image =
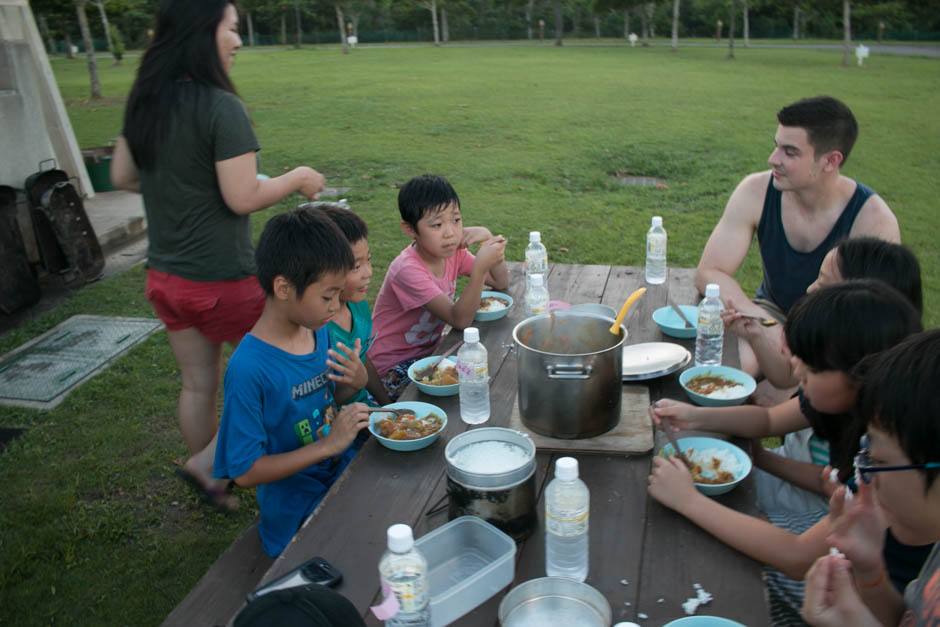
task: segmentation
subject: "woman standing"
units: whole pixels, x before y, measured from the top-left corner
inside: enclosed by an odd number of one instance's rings
[[[218,422],[217,399],[224,342],[237,343],[259,317],[266,299],[256,280],[249,213],[269,207],[295,191],[314,199],[323,188],[324,176],[309,167],[299,167],[277,178],[258,180],[256,154],[259,147],[248,116],[228,76],[240,44],[237,9],[231,0],[163,0],[159,9],[154,37],[144,56],[127,103],[123,132],[115,147],[111,175],[114,186],[142,193],[148,225],[149,248],[146,295],[167,329],[170,344],[181,373],[182,385],[178,407],[180,427],[191,454],[180,473],[207,501],[223,509],[234,509],[238,502],[227,493],[228,482],[211,479]]]

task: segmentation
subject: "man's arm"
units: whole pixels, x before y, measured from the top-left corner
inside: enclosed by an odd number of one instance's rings
[[[850,237],[871,236],[895,243],[901,243],[899,225],[896,217],[881,197],[873,194],[865,203],[856,218],[850,232]]]
[[[763,206],[763,199],[768,180],[768,172],[748,175],[737,187],[730,197],[722,217],[712,232],[704,249],[695,274],[696,288],[703,294],[708,283],[717,283],[720,287],[721,299],[725,302],[732,299],[740,312],[753,313],[761,311],[743,291],[734,276],[748,252],[759,222]]]

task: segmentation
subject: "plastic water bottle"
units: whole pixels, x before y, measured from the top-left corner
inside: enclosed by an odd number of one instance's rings
[[[525,313],[528,318],[548,311],[549,294],[547,288],[544,284],[544,275],[536,274],[529,277],[525,297]]]
[[[459,385],[459,398],[461,419],[467,424],[479,424],[487,421],[490,416],[490,408],[488,362],[488,357],[486,349],[479,341],[479,330],[474,327],[469,327],[464,330],[464,343],[457,352],[457,366]]]
[[[662,217],[654,216],[651,221],[651,227],[647,233],[646,248],[646,258],[645,281],[650,284],[663,284],[666,278],[666,268],[667,234],[662,225]]]
[[[556,461],[555,476],[546,489],[545,498],[546,575],[565,577],[582,582],[587,578],[589,553],[588,531],[590,498],[589,489],[579,477],[577,460],[571,457],[562,457]]]
[[[719,299],[719,284],[707,284],[705,297],[698,306],[697,329],[695,351],[695,366],[704,365],[708,366],[721,365],[724,329],[720,313],[723,305]]]
[[[540,232],[534,231],[529,234],[529,243],[525,252],[525,274],[528,286],[528,281],[532,275],[542,275],[543,277],[547,275],[548,267],[547,251],[545,247],[541,242]]]
[[[399,613],[384,622],[386,627],[425,627],[430,625],[430,610],[429,605],[430,595],[428,583],[428,565],[425,557],[415,548],[412,530],[407,524],[394,524],[387,529],[387,549],[381,558],[379,564],[380,579],[389,586],[397,598],[399,605]]]

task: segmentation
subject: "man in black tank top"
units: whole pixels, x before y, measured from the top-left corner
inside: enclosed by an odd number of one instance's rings
[[[816,278],[822,259],[835,242],[843,237],[871,236],[900,243],[898,221],[885,202],[874,191],[840,173],[858,134],[858,126],[852,113],[844,103],[828,95],[798,100],[777,113],[778,127],[774,138],[775,146],[768,160],[772,170],[749,174],[739,183],[728,201],[722,217],[710,235],[696,271],[696,287],[703,294],[708,283],[719,283],[722,303],[738,312],[766,316],[768,312],[782,320],[792,304]],[[760,375],[760,356],[785,349],[781,324],[766,329],[733,313],[724,318],[739,334],[739,348],[742,368],[754,376]],[[754,303],[734,278],[749,249],[756,232],[761,250],[764,278]]]

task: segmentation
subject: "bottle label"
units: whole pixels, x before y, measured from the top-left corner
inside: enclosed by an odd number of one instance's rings
[[[723,322],[719,314],[711,314],[699,313],[697,322],[698,332],[699,335],[722,335],[724,331],[723,326]]]
[[[589,509],[582,512],[554,512],[546,511],[546,528],[549,533],[558,536],[575,536],[587,533],[589,520]]]
[[[648,238],[647,243],[647,256],[654,258],[666,258],[666,239]]]
[[[425,576],[403,581],[396,581],[382,580],[393,592],[398,600],[400,609],[399,612],[406,613],[412,613],[422,610],[428,603],[428,593]]]
[[[488,363],[484,362],[476,364],[458,361],[456,367],[460,379],[465,381],[476,382],[488,381]]]

